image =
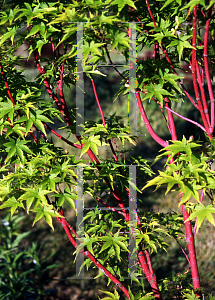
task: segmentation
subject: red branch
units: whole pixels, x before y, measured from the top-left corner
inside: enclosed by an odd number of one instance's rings
[[[168,62],[169,62],[170,66],[172,69],[175,75],[178,75],[172,63],[164,46],[162,40],[161,42],[161,48],[165,55]],[[186,95],[192,103],[197,109],[199,109],[198,104],[196,104],[194,100],[190,94],[189,94],[187,90],[183,84],[181,80],[178,80],[178,81],[183,89]],[[147,7],[151,18],[156,29],[156,26],[157,28],[156,23],[154,17],[151,11],[150,4],[149,6],[149,2],[150,1],[146,0]]]
[[[194,289],[199,289],[200,287],[200,282],[198,269],[196,256],[195,247],[194,236],[192,230],[191,222],[189,221],[186,222],[186,221],[189,217],[189,213],[187,211],[184,204],[183,206],[182,204],[182,211],[184,220],[186,235],[186,239],[188,247],[190,262],[191,270],[193,285]],[[199,292],[194,293],[198,296],[200,296]],[[182,194],[181,197],[183,196]]]
[[[209,69],[208,62],[208,40],[210,23],[210,19],[209,18],[206,22],[204,40],[204,60],[205,72],[208,88],[210,98],[211,106],[211,125],[209,131],[210,134],[212,134],[214,130],[215,122],[215,101],[211,82]]]
[[[151,266],[149,270],[149,268],[147,264],[146,258],[143,251],[141,250],[142,251],[138,251],[138,256],[141,267],[146,277],[152,288],[154,295],[156,299],[162,299],[161,294],[158,287],[156,280],[156,277],[150,272]]]
[[[94,93],[97,103],[97,104],[99,108],[99,109],[102,119],[104,127],[106,125],[104,116],[103,111],[100,104],[100,101],[99,101],[96,89],[95,84],[93,79],[91,79],[92,84]],[[108,139],[108,142],[110,146],[113,156],[116,162],[117,160],[118,162],[118,158],[117,157],[114,149],[110,139]],[[112,138],[112,139],[116,146],[115,140],[114,142],[114,138]],[[108,138],[108,133],[107,136]]]
[[[82,253],[90,259],[98,268],[101,271],[108,277],[121,289],[128,299],[130,299],[129,293],[128,291],[122,283],[113,275],[97,260],[96,259],[88,250],[81,249],[80,253],[81,252]],[[66,218],[61,218],[57,217],[57,219],[62,225],[67,235],[67,236],[74,247],[77,249],[78,245],[74,238],[72,236],[68,227],[67,222],[65,219]],[[63,216],[63,210],[61,207],[59,213]]]
[[[144,267],[143,271],[144,273],[147,277],[148,280],[149,278],[149,276],[145,274],[150,274],[147,272],[149,272],[147,268],[149,267],[151,274],[152,278],[150,276],[150,280],[149,283],[150,283],[153,290],[157,291],[159,291],[155,293],[155,297],[156,296],[158,292],[159,296],[157,299],[162,299],[159,297],[161,297],[157,284],[155,275],[153,271],[149,254],[147,250],[145,250],[147,262],[148,262],[148,266],[146,262],[146,264]],[[105,126],[105,120],[103,112],[97,94],[93,78],[92,81],[91,79],[92,82],[94,93],[101,116],[103,121],[103,125]],[[135,213],[140,229],[142,229],[142,226],[137,213],[136,211]],[[129,188],[128,190],[126,187],[127,194],[128,192],[128,198],[130,195]],[[115,160],[118,161],[118,159],[115,154],[114,156]],[[114,155],[115,153],[113,148],[112,148],[111,148]],[[112,144],[110,140],[109,141],[110,146],[112,146]],[[106,206],[108,205],[104,202],[102,203]],[[120,169],[119,168],[121,174],[121,167]],[[97,200],[100,201],[101,203],[101,200]],[[111,209],[114,210],[114,208]],[[153,278],[153,280],[151,279]],[[138,254],[138,251],[137,252]]]
[[[184,204],[183,206],[182,204],[182,211],[184,220],[186,236],[186,240],[188,245],[188,249],[190,261],[188,258],[188,262],[190,262],[190,264],[192,276],[193,285],[194,289],[200,288],[200,283],[198,269],[196,257],[195,247],[194,238],[192,230],[191,222],[190,221],[186,222],[186,221],[189,217],[189,213],[187,211]],[[173,140],[177,140],[176,132],[173,130],[170,131]],[[186,257],[187,257],[185,252],[182,248],[181,246],[180,246],[182,250]],[[172,159],[171,163],[174,164],[174,159]],[[197,293],[196,293],[197,296],[202,295]],[[182,198],[183,195],[181,193],[180,197]],[[168,107],[167,113],[170,109]]]
[[[6,89],[7,89],[7,92],[10,99],[13,104],[14,106],[15,104],[15,102],[10,91],[9,87],[5,74],[3,70],[2,64],[0,64],[1,74],[2,74]],[[0,58],[1,60],[1,56]]]
[[[108,179],[109,178],[104,178],[114,197],[117,201],[119,206],[122,210],[125,218],[128,222],[129,219],[129,215],[125,208],[123,200],[115,186],[112,187]],[[58,99],[54,94],[52,89],[51,86],[50,86],[47,78],[45,78],[44,81],[47,91],[50,95],[50,97],[54,98],[57,104],[59,109],[62,113],[64,115],[64,110],[62,109],[62,105],[60,104]],[[101,169],[101,167],[99,167],[100,163],[99,161],[91,149],[88,149],[87,153],[90,158],[92,162],[94,162],[98,165],[98,169]],[[41,75],[43,75],[45,72],[40,66],[36,52],[34,50],[35,61],[38,69]],[[71,125],[71,122],[68,116],[65,115],[66,116],[64,116],[67,122],[68,125]],[[75,136],[77,139],[81,144],[82,145],[80,136],[75,134]],[[58,134],[53,132],[53,133],[59,137]],[[65,109],[66,105],[66,103],[64,107]],[[60,138],[63,140],[63,137]]]
[[[136,91],[136,97],[139,108],[141,114],[146,127],[148,131],[154,140],[161,145],[161,146],[166,147],[170,144],[169,143],[158,136],[152,128],[150,123],[147,117],[144,109],[142,103],[139,93],[139,91]]]
[[[81,149],[82,149],[82,146],[77,144],[72,143],[72,142],[65,138],[50,127],[48,124],[44,123],[45,127],[46,127],[54,134],[59,138],[65,142],[69,145],[76,148]]]
[[[58,98],[55,96],[47,78],[44,79],[44,83],[49,94],[55,100],[57,104],[59,109],[64,116],[67,123],[69,126],[71,123],[68,114],[68,112],[63,93],[62,88],[63,76],[63,72],[64,64],[63,64],[61,72],[60,85],[59,90],[62,106],[59,102]],[[129,294],[127,290],[121,283],[118,279],[117,279],[104,267],[87,251],[82,252],[91,259],[97,267],[117,285],[124,292],[126,296],[130,299]],[[119,207],[122,209],[124,217],[128,222],[129,216],[128,212],[126,212],[124,204],[122,199],[120,195],[115,186],[112,188],[107,178],[104,178],[112,193],[115,198],[118,202]],[[65,231],[70,241],[76,249],[77,245],[74,239],[71,235],[68,226],[66,219],[57,218],[59,222],[63,225]],[[52,129],[46,124],[46,127],[50,129],[53,133],[68,144],[79,149],[79,145],[74,144],[64,138]],[[92,162],[96,162],[98,169],[102,169],[99,167],[100,163],[90,148],[87,152]],[[38,69],[42,76],[45,72],[40,66],[36,52],[34,50],[35,61]],[[81,144],[81,137],[76,135],[75,136]],[[81,149],[82,147],[84,145],[81,145]]]
[[[196,70],[196,44],[197,26],[197,8],[196,5],[193,9],[193,31],[192,46],[194,47],[192,50],[192,73],[194,89],[196,98],[199,108],[200,113],[202,118],[203,123],[207,133],[209,134],[209,125],[206,118],[202,104],[198,88]]]
[[[204,114],[205,114],[208,125],[210,126],[210,121],[209,116],[207,103],[205,94],[204,85],[204,80],[201,75],[200,73],[200,69],[198,61],[196,59],[196,63],[197,77],[198,81],[201,94],[203,105],[204,110]]]
[[[172,113],[175,113],[171,110],[170,105],[168,98],[165,98],[165,102],[166,102],[165,108],[167,109],[167,114],[169,122],[170,133],[172,137],[172,140],[177,140],[177,136],[176,132],[175,125]]]
[[[65,119],[68,125],[70,122],[70,120],[68,108],[65,101],[63,90],[63,76],[65,60],[64,59],[62,66],[60,77],[59,90],[60,99],[62,106],[62,111],[63,111],[65,115]]]
[[[64,117],[66,121],[67,125],[70,125],[69,115],[65,113],[65,107],[63,107],[59,100],[54,93],[54,92],[46,76],[44,79],[43,77],[44,84],[48,93],[49,93],[50,97],[54,99],[58,107],[58,108]],[[45,72],[44,68],[40,66],[37,53],[34,50],[34,56],[37,68],[41,75],[44,75],[45,73]]]
[[[15,100],[14,100],[9,87],[5,73],[4,73],[2,64],[0,63],[1,74],[2,74],[5,85],[5,86],[7,90],[8,95],[13,105],[14,107],[15,105]],[[37,145],[38,143],[37,139],[34,134],[35,133],[30,132],[31,135],[36,143]],[[12,123],[11,126],[13,126]],[[1,61],[1,56],[0,59]],[[9,121],[10,123],[10,120]]]

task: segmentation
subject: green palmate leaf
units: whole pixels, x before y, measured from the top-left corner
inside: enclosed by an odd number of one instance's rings
[[[43,40],[39,40],[38,42],[37,40],[37,44],[36,47],[38,50],[39,55],[41,55],[42,47],[44,46],[45,42]]]
[[[121,262],[120,253],[120,248],[118,244],[114,242],[113,243],[113,244],[115,251],[117,259]]]
[[[8,20],[8,17],[6,13],[3,12],[1,12],[2,15],[1,15],[1,17],[0,17],[0,25],[5,24],[7,21]],[[3,16],[2,16],[3,15]]]
[[[209,4],[206,9],[207,10],[212,6],[215,4],[215,0],[211,0],[209,3]]]
[[[102,12],[102,13],[99,17],[99,22],[102,23],[112,24],[114,22],[119,21],[121,20],[112,16],[106,16],[105,13],[107,12]]]
[[[129,47],[129,43],[128,38],[125,38],[126,34],[127,33],[122,32],[120,33],[116,32],[118,33],[114,34],[114,38],[112,46],[112,50],[116,48],[118,45],[119,44],[126,46],[128,49]]]
[[[24,155],[23,151],[30,154],[34,154],[33,153],[25,144],[29,142],[30,141],[21,141],[18,137],[17,141],[10,139],[10,142],[3,144],[7,147],[6,150],[8,153],[6,160],[6,162],[16,154],[17,154],[21,161],[23,162],[25,158]]]
[[[169,92],[162,88],[162,86],[160,84],[156,85],[150,84],[149,86],[145,86],[145,90],[147,90],[147,96],[142,100],[146,99],[150,99],[150,100],[154,97],[156,97],[160,103],[163,108],[163,96],[173,96],[173,95],[169,93]]]
[[[48,225],[54,230],[54,228],[52,222],[52,217],[51,216],[48,212],[44,212],[44,217]]]
[[[97,237],[93,238],[95,237],[90,237],[85,231],[84,233],[85,237],[78,240],[82,241],[82,245],[81,243],[77,248],[75,252],[78,256],[78,254],[81,250],[82,249],[86,246],[89,252],[93,254],[94,255],[92,244],[98,241],[98,238]]]
[[[99,290],[109,296],[111,297],[107,297],[100,299],[103,300],[119,300],[120,298],[120,297],[117,291],[115,290],[114,289],[114,294],[110,292]]]
[[[85,144],[84,145],[82,148],[80,157],[84,154],[90,149],[88,148],[92,148],[92,149],[95,153],[97,156],[98,152],[98,147],[96,146],[101,146],[100,136],[92,136],[88,139],[85,139],[81,142]]]
[[[40,26],[42,25],[39,24],[33,27],[32,28],[28,35],[27,34],[26,39],[31,36],[35,35],[39,30],[40,32]]]
[[[133,1],[129,0],[115,0],[110,4],[115,5],[117,4],[118,6],[118,10],[121,11],[127,3],[128,6],[135,8],[133,9],[137,9]]]
[[[179,206],[184,203],[188,200],[189,200],[192,195],[199,203],[199,195],[197,191],[196,189],[195,191],[195,186],[190,184],[191,183],[185,182],[182,184],[181,182],[181,190],[183,194],[183,195],[179,204]]]
[[[162,10],[167,6],[176,0],[168,0],[166,1],[165,2],[161,9]]]
[[[26,128],[18,125],[17,123],[14,127],[10,127],[7,129],[6,138],[10,135],[10,134],[15,133],[20,136],[20,137],[24,139],[23,131],[24,133],[26,130]]]
[[[35,198],[34,195],[33,197],[29,197],[26,202],[27,213],[29,213],[29,210],[31,206],[32,205]]]
[[[6,208],[10,208],[11,210],[11,218],[18,207],[22,207],[24,209],[23,203],[22,202],[17,200],[15,197],[11,197],[11,198],[4,202],[0,207],[0,209]]]
[[[105,242],[102,247],[99,253],[100,253],[107,249],[108,248],[112,247],[112,242],[113,241],[109,240]]]
[[[199,232],[198,231],[201,226],[201,225],[205,218],[207,218],[207,219],[211,224],[215,226],[215,222],[212,213],[215,213],[215,209],[212,204],[209,205],[205,207],[204,204],[200,203],[195,207],[195,211],[192,213],[187,221],[190,220],[191,220],[197,217],[197,231],[195,232]]]
[[[203,0],[190,0],[188,4],[181,8],[181,10],[189,8],[189,13],[192,11],[195,6],[200,4],[204,6],[205,8],[205,1]]]
[[[82,154],[84,154],[89,150],[90,146],[90,142],[86,142],[82,148],[80,157],[84,155]]]
[[[37,119],[33,121],[34,125],[38,127],[37,128],[43,132],[45,136],[47,136],[44,125],[40,120]]]
[[[40,203],[47,204],[47,200],[45,196],[52,191],[44,190],[40,187],[35,187],[33,188],[21,188],[26,192],[19,197],[20,200],[24,200],[28,201],[30,197],[31,198],[34,198],[36,200],[34,204],[34,210]]]
[[[179,78],[184,78],[179,76],[178,76],[174,74],[171,74],[167,73],[164,75],[164,79],[169,82],[169,83],[173,85],[173,87],[181,93],[183,92],[181,90],[178,86],[176,80],[181,79]]]
[[[78,199],[76,198],[78,197],[74,194],[70,194],[65,192],[63,193],[61,193],[58,195],[55,196],[58,197],[58,206],[62,206],[65,200],[67,202],[69,206],[73,208],[73,210],[77,211],[76,210],[76,208],[74,200]]]
[[[46,205],[44,206],[40,204],[34,209],[35,210],[33,211],[37,213],[32,226],[34,226],[35,223],[44,217],[45,220],[52,229],[54,230],[54,228],[52,222],[52,217],[56,217],[65,218],[58,213],[51,208],[53,208],[52,205]]]
[[[196,295],[195,294],[193,290],[192,291],[191,293],[185,293],[183,299],[186,300],[193,300],[198,299],[201,297]]]
[[[35,223],[41,219],[42,219],[42,218],[44,214],[43,210],[39,210],[41,211],[38,211],[34,220],[32,227],[33,227]]]
[[[13,40],[16,32],[16,26],[15,26],[11,29],[10,27],[9,31],[2,35],[0,39],[0,46],[2,46],[7,39],[10,38],[13,44]]]
[[[2,186],[0,186],[0,199],[1,201],[4,200],[5,196],[7,196],[10,192],[11,188],[10,187],[9,182],[6,183]]]
[[[105,44],[103,43],[96,43],[93,41],[90,42],[92,43],[88,43],[87,41],[85,41],[84,48],[84,61],[85,63],[90,53],[93,53],[99,56],[103,56],[102,55],[98,49],[99,48],[103,45]]]

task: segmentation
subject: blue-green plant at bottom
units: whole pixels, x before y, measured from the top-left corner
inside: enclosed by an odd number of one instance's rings
[[[55,252],[53,252],[42,260],[41,253],[43,246],[38,247],[37,243],[32,243],[32,246],[27,249],[20,248],[20,242],[31,233],[29,232],[20,233],[20,222],[26,217],[14,215],[11,219],[10,214],[7,214],[5,218],[1,220],[0,227],[0,300],[31,299],[43,299],[43,296],[48,295],[54,290],[50,289],[44,289],[44,283],[47,281],[42,278],[45,271],[46,271],[59,265],[54,264],[50,264],[47,262],[49,258],[55,254]]]

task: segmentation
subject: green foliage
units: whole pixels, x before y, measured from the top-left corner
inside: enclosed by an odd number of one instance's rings
[[[212,137],[214,116],[212,78],[207,66],[208,58],[210,67],[214,68],[214,20],[212,12],[214,1],[193,0],[188,2],[180,0],[155,1],[109,0],[60,1],[52,2],[36,0],[24,2],[17,0],[1,3],[0,24],[2,34],[0,38],[0,67],[1,71],[0,90],[0,156],[1,160],[0,179],[0,209],[9,209],[13,220],[15,213],[25,210],[27,214],[34,214],[33,225],[43,218],[54,231],[53,218],[57,219],[63,226],[77,254],[84,253],[87,257],[80,268],[93,266],[100,268],[97,277],[107,275],[109,286],[111,282],[119,288],[129,300],[161,299],[156,279],[149,256],[158,252],[158,248],[168,252],[167,236],[179,242],[184,237],[183,226],[189,227],[192,236],[192,222],[185,223],[196,219],[197,233],[206,218],[214,226],[214,171],[212,165],[215,158],[215,141]],[[166,158],[165,170],[159,170],[159,175],[153,172],[144,156],[124,158],[129,144],[136,146],[138,136],[130,125],[126,125],[118,111],[105,117],[101,108],[105,101],[100,103],[94,84],[94,78],[102,78],[101,66],[107,65],[112,66],[122,80],[116,96],[121,97],[135,91],[138,100],[139,92],[143,96],[138,105],[145,124],[151,136],[161,145],[168,145],[155,160]],[[154,185],[158,188],[167,184],[166,194],[170,191],[178,191],[180,196],[179,205],[183,205],[189,213],[186,219],[178,212],[164,213],[146,212],[141,207],[140,211],[128,211],[128,205],[136,200],[140,207],[140,191]],[[205,128],[196,122],[188,119],[192,123],[206,131],[205,141],[201,142],[193,138],[177,140],[172,110],[177,104],[182,105],[185,93],[199,110]],[[71,94],[67,100],[64,93],[64,85],[71,89],[82,81],[80,67],[92,83],[94,93],[101,116],[99,121],[84,120],[79,106],[74,109]],[[9,281],[0,284],[6,285],[1,297],[15,297],[17,287],[13,286],[20,278],[23,293],[32,291],[36,288],[26,280],[28,271],[19,278],[16,270],[22,258],[30,257],[34,259],[39,270],[39,257],[35,258],[36,244],[31,250],[15,255],[12,250],[28,233],[17,236],[11,244],[11,248],[2,254],[5,258],[3,271],[7,269],[10,261],[15,265]],[[83,184],[84,191],[98,207],[84,214],[83,223],[72,229],[63,213],[68,207],[76,212],[77,190]],[[200,291],[190,284],[186,286],[184,273],[173,278],[173,286],[165,277],[160,285],[161,292],[169,292],[171,296],[186,299],[201,298]],[[165,119],[172,138],[160,137],[154,131],[143,107],[146,101],[160,109]],[[186,67],[191,67],[195,89],[195,100],[184,88],[179,70],[186,71]],[[27,46],[27,60],[33,61],[38,71],[37,77],[27,81],[25,69],[26,58],[18,55],[21,45]],[[132,46],[141,51],[149,48],[154,54],[153,58],[131,58]],[[128,280],[128,256],[133,257],[139,253],[137,269]],[[120,72],[112,58],[112,52],[122,55],[125,64],[131,67]],[[129,172],[131,166],[136,166],[141,173],[138,184]],[[140,278],[145,275],[154,293],[146,292]],[[120,295],[115,288],[114,292],[103,292],[108,296],[102,299],[120,299]],[[131,41],[129,23],[136,24],[136,42]],[[206,112],[209,99],[203,92],[206,81],[211,104],[209,117]],[[103,147],[108,147],[113,158],[103,159]],[[130,72],[132,64],[136,64],[136,79],[131,79]],[[59,148],[53,141],[53,134],[64,143]],[[207,33],[208,23],[211,40],[209,44],[207,35],[203,44],[203,32]],[[81,131],[77,132],[78,119],[83,121]],[[132,239],[136,246],[132,252],[128,249]],[[137,293],[133,293],[134,282],[141,288]],[[153,177],[145,186],[143,179]],[[198,86],[201,92],[202,102],[197,94]],[[188,246],[191,258],[196,256]],[[193,286],[197,280],[197,274],[193,278]],[[189,264],[196,270],[194,261]],[[178,117],[186,118],[173,111]],[[74,148],[67,151],[68,145]],[[109,210],[102,210],[104,205]],[[131,193],[132,187],[136,196]]]
[[[0,236],[1,240],[0,247],[0,298],[5,300],[22,299],[43,299],[44,296],[49,295],[53,290],[44,289],[43,286],[45,282],[43,275],[47,270],[58,267],[58,265],[49,263],[50,259],[56,252],[52,252],[49,256],[42,259],[41,254],[42,247],[38,247],[37,243],[33,243],[32,246],[27,249],[20,248],[20,243],[31,233],[30,231],[22,233],[19,232],[20,222],[26,217],[15,215],[11,218],[10,214],[7,214],[5,218],[1,220],[0,231]]]
[[[167,164],[166,162],[167,169],[163,172],[159,171],[159,175],[155,177],[147,183],[144,189],[155,184],[157,189],[158,188],[163,185],[167,185],[166,195],[170,190],[179,190],[181,195],[179,206],[185,203],[192,211],[189,220],[197,218],[197,233],[205,218],[215,226],[213,214],[215,212],[215,208],[213,206],[213,197],[211,200],[212,204],[206,206],[202,203],[200,203],[199,194],[201,190],[206,194],[209,189],[213,194],[214,186],[214,172],[211,168],[210,163],[214,156],[214,150],[211,146],[208,152],[208,146],[203,146],[199,143],[194,143],[191,138],[188,142],[184,136],[182,141],[172,141],[173,144],[163,149],[164,153],[157,157],[159,158],[168,155]],[[191,195],[199,204],[192,203]],[[171,163],[174,158],[174,164]]]

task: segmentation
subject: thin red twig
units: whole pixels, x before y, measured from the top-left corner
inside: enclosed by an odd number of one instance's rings
[[[171,112],[176,115],[182,119],[194,124],[195,125],[202,129],[205,133],[206,132],[205,128],[197,122],[194,121],[190,119],[186,118],[179,114],[174,111],[167,106],[164,107],[167,109],[167,115],[169,110],[169,112]]]

